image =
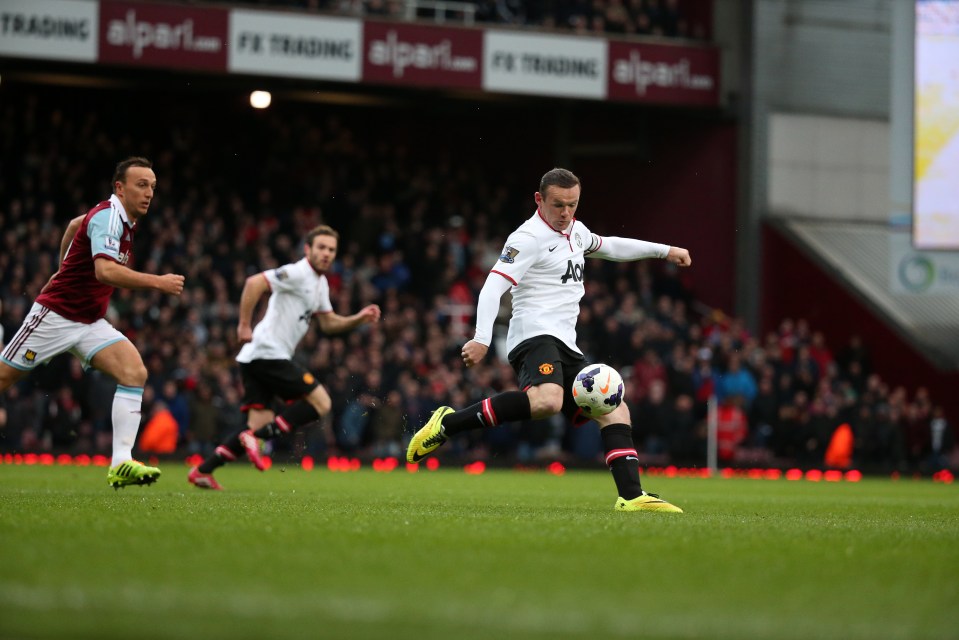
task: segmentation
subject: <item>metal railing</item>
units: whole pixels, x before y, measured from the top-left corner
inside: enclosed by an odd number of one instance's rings
[[[450,0],[407,0],[404,9],[405,20],[428,19],[430,16],[420,15],[420,10],[433,12],[432,19],[437,23],[461,20],[463,25],[474,26],[475,20],[476,7],[473,3]]]

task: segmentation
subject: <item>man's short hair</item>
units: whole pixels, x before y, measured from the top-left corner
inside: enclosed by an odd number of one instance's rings
[[[339,236],[338,232],[328,225],[322,224],[315,227],[309,231],[305,239],[305,245],[312,246],[313,241],[317,236],[324,235],[330,236],[338,240]]]
[[[540,183],[539,194],[545,194],[549,186],[552,186],[567,189],[581,184],[580,179],[569,170],[561,168],[554,168],[543,175]]]
[[[139,167],[152,168],[152,162],[146,158],[142,157],[130,157],[119,162],[116,166],[112,184],[114,185],[118,182],[125,183],[126,174],[129,168],[134,167]]]

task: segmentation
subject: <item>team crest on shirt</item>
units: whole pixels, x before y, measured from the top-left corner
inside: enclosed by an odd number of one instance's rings
[[[579,233],[575,233],[575,239],[578,247],[582,248],[583,244],[582,239]]]
[[[511,264],[515,262],[515,258],[520,251],[508,245],[504,247],[503,252],[500,257],[499,260],[505,263]]]
[[[282,281],[286,280],[289,276],[288,275],[284,269],[277,269],[275,272],[276,278],[281,281]]]
[[[554,371],[554,366],[550,363],[544,363],[538,366],[538,371],[543,375],[551,375]]]
[[[28,349],[23,356],[23,360],[28,363],[33,363],[36,359],[38,354],[34,351]]]

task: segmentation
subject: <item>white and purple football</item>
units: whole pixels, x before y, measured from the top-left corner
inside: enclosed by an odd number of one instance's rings
[[[578,373],[572,386],[572,393],[575,401],[582,410],[585,416],[594,417],[602,416],[611,412],[621,404],[624,398],[625,389],[622,377],[616,370],[605,364],[591,364],[584,368]]]

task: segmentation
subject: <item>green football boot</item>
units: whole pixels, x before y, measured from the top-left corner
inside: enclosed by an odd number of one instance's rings
[[[119,464],[109,469],[107,477],[108,484],[115,489],[123,488],[133,485],[146,485],[154,483],[158,479],[161,474],[160,469],[147,465],[135,460],[130,460]]]
[[[629,501],[619,497],[614,507],[615,511],[654,511],[678,513],[683,513],[682,509],[660,498],[655,494],[648,494],[644,492],[642,495]]]
[[[451,407],[442,406],[434,411],[429,421],[414,435],[409,444],[407,454],[407,463],[417,463],[430,454],[447,441],[448,437],[446,436],[442,426],[442,420],[445,415],[455,412]]]

